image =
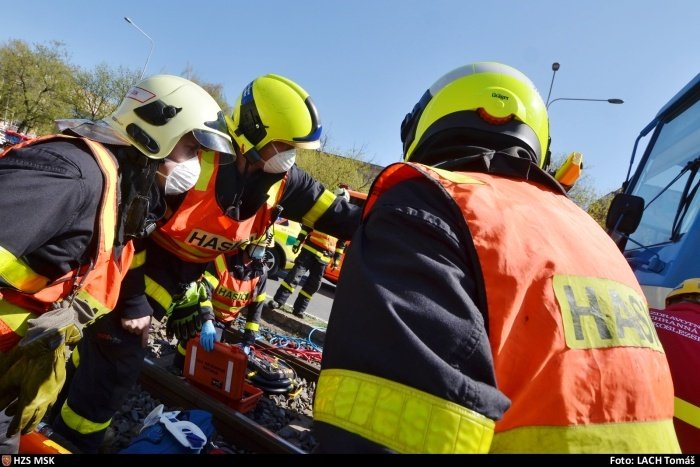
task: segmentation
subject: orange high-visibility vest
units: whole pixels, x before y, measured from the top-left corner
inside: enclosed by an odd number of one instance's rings
[[[87,301],[99,314],[111,311],[116,304],[122,280],[128,270],[134,251],[132,242],[128,242],[122,250],[119,258],[115,258],[113,248],[118,216],[118,167],[110,152],[101,144],[85,138],[79,138],[87,145],[98,164],[104,177],[103,188],[94,235],[98,240],[96,256],[92,270],[85,266],[78,270],[70,271],[60,278],[48,284],[32,278],[33,272],[23,272],[23,283],[12,284],[14,288],[2,288],[2,300],[34,314],[41,314],[48,310],[51,304],[65,298],[70,294],[75,283],[83,283],[77,296]],[[15,311],[15,318],[10,319],[8,314],[3,318],[4,313],[0,310],[0,351],[10,349],[20,338],[19,328],[30,316],[19,321]],[[15,149],[58,139],[74,139],[74,137],[63,135],[53,135],[32,140],[12,147],[3,156]]]
[[[409,179],[424,178],[432,180],[451,197],[462,212],[478,255],[486,291],[489,333],[498,387],[513,403],[495,427],[492,452],[639,452],[645,448],[659,452],[679,452],[672,424],[674,403],[672,382],[666,358],[650,318],[642,291],[633,273],[614,243],[590,217],[565,196],[548,188],[523,180],[477,173],[450,172],[412,163],[398,163],[386,168],[375,182],[364,211],[365,218],[379,196],[393,185]]]
[[[309,241],[318,249],[328,252],[332,255],[336,248],[337,242],[336,238],[324,233],[317,230],[313,230],[309,236],[308,242]]]
[[[220,254],[236,251],[241,244],[259,239],[270,225],[273,209],[281,199],[286,181],[286,176],[269,189],[267,202],[250,219],[237,221],[227,216],[217,202],[215,188],[219,165],[219,154],[212,151],[202,151],[199,156],[201,167],[200,177],[194,187],[188,191],[178,210],[153,233],[152,237],[159,245],[185,261],[203,263],[212,261]]]
[[[226,323],[233,321],[238,317],[241,309],[253,303],[255,299],[255,291],[260,278],[259,276],[245,279],[237,279],[234,274],[230,272],[227,266],[225,256],[219,255],[214,262],[219,282],[212,295],[212,303],[217,320]]]

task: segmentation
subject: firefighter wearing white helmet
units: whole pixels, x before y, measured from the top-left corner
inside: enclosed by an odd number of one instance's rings
[[[501,63],[481,62],[459,67],[435,81],[400,125],[405,161],[385,167],[374,182],[364,207],[363,221],[344,260],[342,281],[338,284],[325,339],[324,356],[314,402],[314,429],[320,452],[475,453],[502,452],[679,452],[672,422],[673,386],[663,350],[651,329],[643,293],[624,257],[597,223],[567,198],[561,185],[545,171],[549,140],[547,110],[532,82],[522,72]],[[629,372],[631,366],[645,371]]]
[[[232,152],[230,137],[223,131],[221,110],[202,88],[182,78],[155,75],[136,84],[107,121],[65,120],[58,122],[60,134],[42,137],[10,148],[0,155],[0,211],[2,218],[18,220],[3,227],[0,237],[0,409],[12,409],[0,413],[0,453],[17,452],[18,434],[32,431],[56,399],[66,377],[64,349],[66,345],[77,345],[84,366],[94,368],[102,365],[101,356],[120,352],[120,342],[136,341],[138,349],[151,318],[125,315],[118,309],[114,312],[122,280],[135,255],[131,238],[146,235],[157,218],[158,193],[152,185],[158,167],[175,153],[180,158],[193,158],[200,146],[214,146],[220,150]],[[114,339],[107,349],[86,348],[96,330],[106,328]],[[101,316],[86,331],[87,338],[81,340],[83,325]],[[117,380],[128,370],[122,369],[109,377]],[[113,379],[102,379],[99,384],[110,385]],[[99,406],[102,402],[91,394],[90,399]],[[185,141],[197,137],[195,145]]]
[[[700,332],[700,277],[693,277],[685,280],[671,290],[666,297],[666,307],[662,310],[651,309],[650,314],[660,340],[664,348],[673,379],[675,400],[674,409],[674,425],[682,453],[700,453],[700,427],[693,415],[700,411],[700,394],[697,389],[700,382],[698,372],[688,370],[700,366],[700,342],[697,337]]]
[[[174,299],[182,288],[201,277],[207,265],[220,255],[235,255],[241,253],[245,245],[262,237],[283,210],[285,217],[323,227],[343,238],[349,238],[359,222],[359,210],[345,201],[337,200],[334,194],[293,164],[296,150],[319,148],[321,129],[320,118],[308,93],[293,81],[277,75],[265,75],[252,81],[237,100],[225,131],[233,137],[235,160],[212,144],[198,153],[198,165],[164,163],[159,166],[157,180],[164,190],[168,208],[151,235],[143,242],[144,252],[139,258],[141,267],[130,269],[120,296],[120,303],[126,315],[138,317],[154,315],[159,320],[169,313],[168,320],[177,337],[183,341],[196,335],[199,323],[215,319],[211,313],[191,307],[185,310],[173,308]],[[78,440],[94,451],[94,442],[101,439],[113,414],[110,391],[96,380],[71,385],[71,393],[61,414],[64,424],[60,432],[73,441]],[[159,126],[140,121],[135,123],[139,128],[130,127],[131,121],[119,116],[110,125],[118,123],[121,137],[139,138],[142,152],[157,155],[168,142],[158,137]],[[165,107],[155,105],[143,112],[152,122],[175,112],[166,106],[181,108],[184,116],[186,102],[171,102],[162,97]],[[188,139],[219,135],[219,119],[213,117]],[[80,400],[91,401],[96,393],[108,402],[87,414],[85,409],[73,410]],[[128,367],[115,355],[113,368]],[[80,432],[80,426],[96,427],[89,435]],[[131,380],[137,377],[139,365],[131,365]],[[134,355],[140,350],[132,342]],[[162,117],[152,118],[151,111]],[[149,140],[155,140],[159,146],[152,145]],[[80,415],[67,417],[63,414]]]

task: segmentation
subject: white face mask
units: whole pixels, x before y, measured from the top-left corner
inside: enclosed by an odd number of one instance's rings
[[[197,157],[193,157],[183,162],[178,163],[171,173],[167,175],[165,175],[159,172],[157,172],[165,177],[165,195],[174,195],[184,193],[193,187],[196,183],[199,177],[201,170],[198,158]]]
[[[285,173],[291,168],[295,161],[296,152],[294,148],[285,151],[279,152],[264,163],[263,171],[267,173]]]

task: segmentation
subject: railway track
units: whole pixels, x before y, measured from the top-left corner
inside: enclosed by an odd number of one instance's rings
[[[261,425],[251,418],[231,408],[169,372],[155,359],[148,357],[144,361],[144,365],[140,379],[141,386],[155,398],[168,405],[187,409],[196,408],[208,411],[213,415],[215,426],[219,435],[238,448],[253,453],[298,454],[308,453],[271,430]],[[263,342],[256,342],[256,348],[282,359],[297,372],[297,376],[314,383],[318,380],[319,369],[312,364],[294,357],[283,351]]]

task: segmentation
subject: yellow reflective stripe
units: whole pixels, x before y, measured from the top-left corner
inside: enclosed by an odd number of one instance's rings
[[[7,284],[18,290],[30,293],[37,292],[45,287],[49,283],[49,279],[34,272],[28,265],[4,248],[0,246],[0,278]]]
[[[220,255],[216,257],[214,261],[216,270],[219,275],[220,276],[227,271],[227,267],[224,255]]]
[[[495,434],[491,448],[491,453],[681,453],[675,433],[672,420],[614,423],[568,426],[530,426],[517,428]]]
[[[110,153],[100,144],[83,137],[83,140],[90,147],[104,175],[104,186],[100,214],[101,251],[109,251],[113,248],[116,231],[117,205],[117,192],[115,184],[117,183],[118,175],[116,164]]]
[[[242,308],[240,307],[236,307],[215,298],[213,298],[211,302],[214,309],[225,312],[230,313],[236,312]]]
[[[281,283],[279,284],[288,290],[293,293],[294,291],[294,286],[293,288],[290,284],[283,280],[283,281],[279,282]]]
[[[302,288],[299,293],[301,295],[309,299],[310,300],[312,298],[312,294],[305,292]]]
[[[173,298],[167,291],[167,290],[158,284],[148,276],[145,276],[145,289],[146,295],[150,297],[158,303],[161,307],[167,311],[169,310],[173,302]]]
[[[24,309],[5,300],[0,300],[0,319],[15,333],[23,337],[26,333],[28,325],[27,321],[36,317],[36,315]]]
[[[278,201],[281,186],[284,179],[277,182],[271,186],[267,193],[268,195],[267,201],[266,203],[268,207],[272,207],[276,205]]]
[[[260,327],[259,323],[251,322],[246,322],[245,326],[244,327],[245,330],[258,331]]]
[[[256,296],[254,300],[254,303],[257,303],[265,301],[267,296],[265,292],[263,292]]]
[[[331,369],[321,371],[316,393],[313,410],[315,420],[330,424],[363,437],[400,453],[487,453],[493,436],[494,422],[480,414],[459,405],[405,385],[367,374],[342,369]]]
[[[194,187],[194,190],[199,191],[205,191],[208,185],[216,166],[216,158],[217,154],[213,151],[202,151],[200,159],[200,175]]]
[[[186,355],[186,348],[181,344],[184,344],[180,341],[178,341],[177,348],[177,352],[181,355]]]
[[[200,301],[200,308],[212,308],[212,301],[210,300],[203,300],[205,301]]]
[[[674,397],[674,416],[680,420],[693,426],[700,429],[700,407],[692,404],[677,397]]]
[[[146,250],[142,251],[134,254],[132,261],[129,268],[131,270],[135,269],[144,265],[146,260]]]
[[[79,366],[80,362],[80,357],[78,349],[78,346],[75,346],[75,347],[71,353],[71,360],[73,364],[76,368]]]
[[[321,262],[326,263],[326,264],[330,262],[330,258],[314,248],[313,246],[307,245],[306,243],[302,245],[302,248],[305,249],[315,255]]]
[[[309,211],[302,217],[302,224],[313,227],[315,223],[328,209],[336,198],[336,196],[330,190],[324,190],[324,191]]]
[[[69,407],[66,401],[61,408],[61,417],[66,425],[73,430],[86,435],[98,432],[107,429],[111,422],[111,418],[105,422],[93,422],[79,415]]]

